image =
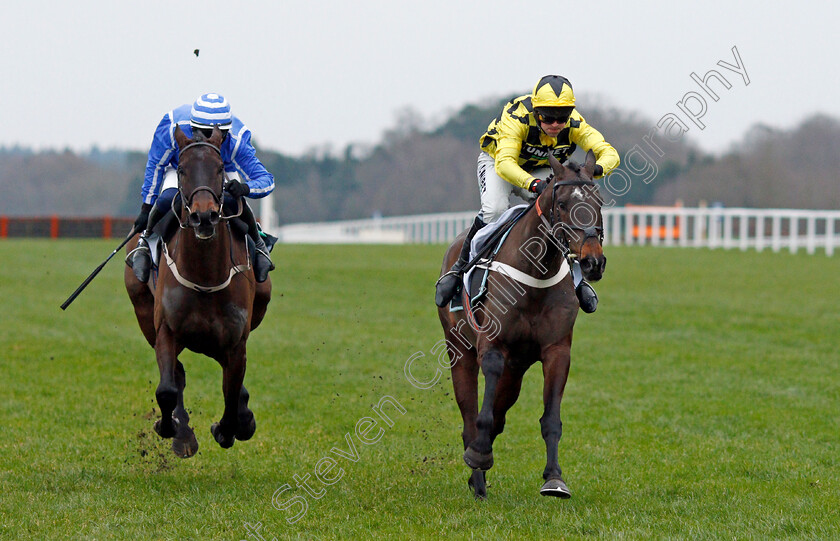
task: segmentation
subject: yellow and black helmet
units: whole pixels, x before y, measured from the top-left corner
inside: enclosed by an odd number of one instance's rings
[[[574,107],[575,103],[575,99],[571,84],[566,78],[558,75],[548,75],[541,78],[534,88],[532,96],[532,105],[535,108],[550,107]]]

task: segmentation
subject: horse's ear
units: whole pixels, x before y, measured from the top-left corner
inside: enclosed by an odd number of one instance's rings
[[[589,178],[593,178],[596,161],[596,157],[593,151],[589,150],[586,155],[585,162],[583,169],[586,173]]]
[[[213,128],[211,137],[206,141],[217,147],[220,147],[224,137],[222,130],[215,126]]]
[[[559,179],[563,178],[565,171],[565,167],[552,155],[554,154],[548,153],[548,159],[549,163],[554,173],[555,178]]]
[[[184,134],[180,127],[176,125],[174,132],[174,136],[175,140],[179,147],[179,148],[183,148],[189,144],[190,142],[189,138]]]

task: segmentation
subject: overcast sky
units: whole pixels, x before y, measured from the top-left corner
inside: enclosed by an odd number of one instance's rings
[[[709,151],[724,151],[756,122],[784,129],[819,111],[840,117],[840,77],[837,73],[839,7],[837,2],[726,1],[698,2],[497,1],[463,2],[452,0],[341,2],[251,0],[247,2],[189,1],[2,1],[0,95],[4,106],[0,146],[20,145],[33,148],[120,149],[147,150],[153,130],[165,112],[210,90],[224,94],[262,147],[294,155],[326,144],[339,151],[348,143],[374,143],[396,122],[397,112],[409,106],[433,122],[466,104],[529,90],[543,74],[558,73],[570,78],[577,94],[641,113],[652,124],[667,113],[683,114],[676,104],[689,92],[701,92],[689,74],[718,70],[732,86],[728,90],[715,80],[710,83],[720,100],[708,98],[703,131],[689,121],[689,137]],[[749,80],[716,64],[721,60],[736,65],[732,48],[736,46]],[[586,99],[578,99],[578,109],[586,116]],[[700,101],[689,99],[688,107],[699,111]]]

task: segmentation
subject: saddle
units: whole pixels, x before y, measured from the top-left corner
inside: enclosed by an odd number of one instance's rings
[[[502,214],[498,220],[487,225],[477,232],[472,241],[470,251],[470,261],[464,274],[461,294],[456,294],[450,303],[450,312],[464,310],[463,302],[465,298],[469,300],[469,305],[473,306],[483,298],[487,291],[487,281],[490,270],[486,263],[491,262],[502,246],[513,226],[524,214],[531,205],[523,204],[512,207]]]

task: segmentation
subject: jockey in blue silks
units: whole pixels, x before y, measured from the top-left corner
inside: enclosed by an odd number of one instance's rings
[[[153,228],[171,207],[172,201],[178,191],[177,172],[179,151],[174,136],[175,127],[179,126],[185,135],[192,140],[195,131],[200,131],[209,138],[214,127],[221,129],[224,135],[221,150],[227,180],[224,189],[235,200],[241,197],[256,199],[264,197],[273,191],[275,186],[274,179],[255,155],[255,150],[251,142],[251,132],[238,117],[232,115],[230,106],[225,98],[218,94],[211,93],[200,96],[192,105],[185,104],[167,113],[158,125],[149,151],[143,187],[141,212],[135,221],[135,228],[144,227],[136,249],[131,252],[126,259],[139,281],[148,282],[151,268],[151,256],[147,240]],[[248,232],[255,243],[257,252],[254,264],[255,277],[258,282],[263,282],[274,268],[250,207],[245,202],[241,218],[248,227]]]

